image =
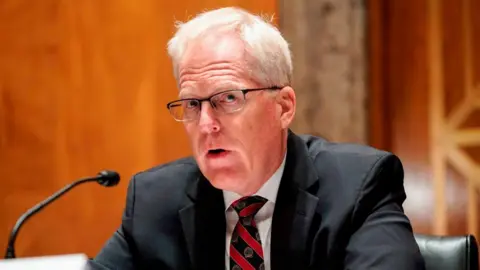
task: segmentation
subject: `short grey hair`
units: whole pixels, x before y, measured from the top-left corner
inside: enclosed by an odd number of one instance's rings
[[[263,17],[252,14],[240,8],[232,7],[227,7],[201,13],[192,19],[186,22],[176,22],[177,31],[173,37],[168,43],[168,53],[172,61],[175,79],[178,83],[179,75],[178,66],[181,61],[189,43],[213,31],[229,31],[238,34],[246,49],[246,56],[253,60],[250,64],[252,78],[257,82],[265,86],[284,86],[291,85],[292,81],[292,63],[291,54],[288,43],[282,36],[279,30],[271,23],[272,17],[268,20]]]

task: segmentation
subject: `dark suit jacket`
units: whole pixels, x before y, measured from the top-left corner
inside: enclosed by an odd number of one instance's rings
[[[394,155],[363,146],[331,143],[312,136],[297,136],[290,132],[288,140],[286,165],[279,189],[272,222],[271,251],[271,269],[372,269],[405,270],[424,269],[424,263],[414,239],[410,222],[403,212],[402,204],[406,197],[403,186],[403,170],[400,160]],[[94,269],[225,269],[225,210],[222,191],[214,188],[202,175],[193,158],[186,158],[137,174],[129,184],[126,206],[121,226],[90,265]]]

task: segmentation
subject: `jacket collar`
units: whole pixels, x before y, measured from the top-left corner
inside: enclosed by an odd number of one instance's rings
[[[308,249],[312,242],[308,234],[318,201],[317,197],[312,195],[318,187],[318,176],[307,148],[303,140],[289,130],[287,145],[287,154],[285,167],[278,193],[272,222],[271,259],[273,269],[285,269],[286,265],[296,268],[302,268],[303,264],[309,260]],[[186,191],[190,201],[179,212],[180,218],[185,235],[186,242],[191,261],[194,268],[203,269],[224,269],[225,241],[226,224],[225,219],[225,208],[222,191],[214,188],[204,176],[199,172],[199,177],[189,185]]]
[[[285,170],[281,182],[278,195],[272,222],[271,251],[271,257],[272,269],[303,269],[308,267],[310,258],[309,253],[311,247],[312,239],[309,235],[310,228],[318,203],[318,198],[314,195],[319,186],[318,181],[319,178],[317,174],[306,144],[301,138],[290,131],[287,146],[287,157]]]

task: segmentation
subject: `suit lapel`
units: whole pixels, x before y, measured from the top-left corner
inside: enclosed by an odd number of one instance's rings
[[[308,267],[309,263],[312,239],[310,235],[310,228],[318,202],[318,198],[310,193],[308,190],[318,188],[318,178],[307,150],[302,140],[290,132],[287,147],[288,150],[286,163],[279,190],[272,222],[271,257],[272,269],[303,269]]]
[[[221,191],[214,188],[204,177],[199,177],[187,190],[188,195],[191,200],[179,213],[191,262],[194,269],[225,269],[225,237],[226,225],[223,199],[223,195]]]
[[[310,229],[318,202],[318,198],[310,193],[318,189],[318,178],[304,142],[294,134],[290,132],[287,145],[288,149],[286,164],[278,192],[272,223],[271,248],[271,261],[272,269],[298,269],[307,268],[310,259],[311,245],[313,240],[310,234]],[[186,206],[179,211],[180,218],[185,237],[187,248],[193,269],[225,269],[225,233],[226,229],[225,210],[222,191],[214,188],[202,175],[188,187],[187,193],[189,198]]]

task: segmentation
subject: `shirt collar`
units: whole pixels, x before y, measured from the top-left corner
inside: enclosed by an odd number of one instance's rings
[[[258,191],[254,194],[265,198],[269,201],[275,203],[280,183],[283,173],[285,165],[286,159],[286,153],[281,164],[274,174],[270,177]],[[223,190],[223,194],[225,206],[226,211],[234,201],[240,199],[242,196],[234,192]]]

